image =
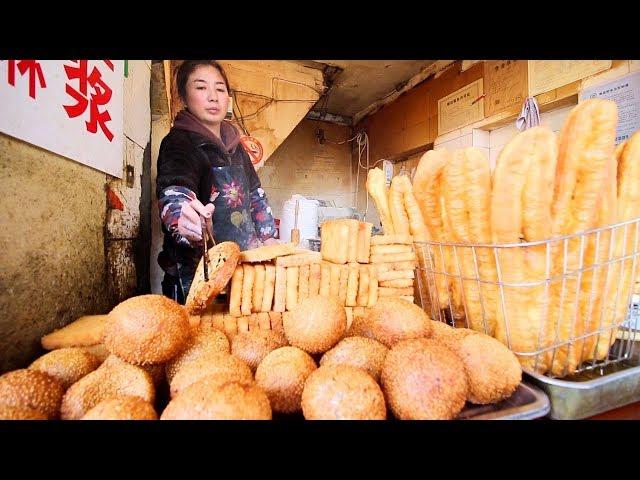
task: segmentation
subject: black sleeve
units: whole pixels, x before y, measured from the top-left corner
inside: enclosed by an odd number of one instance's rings
[[[187,188],[198,195],[204,172],[202,166],[200,159],[194,156],[192,149],[187,143],[178,141],[168,135],[163,140],[160,147],[157,164],[156,196],[159,197],[162,191],[169,186],[179,186]]]

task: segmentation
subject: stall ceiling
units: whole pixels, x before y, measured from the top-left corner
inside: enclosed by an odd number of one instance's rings
[[[313,108],[312,112],[338,115],[348,121],[357,113],[361,111],[390,94],[424,69],[435,62],[435,60],[297,60],[296,62],[310,68],[315,68],[323,71],[326,78],[332,86]],[[166,97],[158,98],[153,107],[154,114],[166,108]],[[163,78],[162,61],[153,61],[154,77]],[[164,88],[157,88],[160,94],[164,94]]]
[[[325,99],[321,98],[314,110],[346,117],[351,117],[365,108],[389,94],[425,68],[435,62],[435,60],[317,60],[313,63],[343,69],[335,74],[333,80],[333,85]]]

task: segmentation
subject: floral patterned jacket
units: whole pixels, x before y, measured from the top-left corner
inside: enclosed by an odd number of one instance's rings
[[[163,249],[158,258],[159,264],[166,272],[181,279],[186,296],[197,265],[202,255],[202,245],[193,245],[176,231],[182,204],[197,198],[205,205],[218,193],[214,201],[213,229],[216,242],[233,241],[239,244],[241,250],[256,248],[264,241],[275,236],[275,224],[267,198],[249,156],[239,143],[239,135],[234,126],[226,122],[221,125],[221,140],[200,130],[203,124],[193,124],[193,118],[180,117],[185,112],[180,112],[173,127],[161,144],[158,156],[156,190],[164,235]]]

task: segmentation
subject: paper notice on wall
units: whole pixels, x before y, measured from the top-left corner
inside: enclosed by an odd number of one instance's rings
[[[618,144],[626,140],[636,131],[640,128],[640,71],[617,79],[579,91],[579,101],[583,101],[591,98],[596,98],[609,99],[615,101],[618,108],[618,123],[615,143]]]
[[[555,89],[600,72],[611,68],[612,60],[528,60],[528,74],[529,96],[534,96]]]
[[[487,118],[510,107],[516,106],[521,107],[527,95],[527,62],[520,60],[498,60],[494,61],[486,61],[484,68],[484,77],[486,94],[485,113]]]
[[[480,79],[438,100],[438,136],[450,131],[470,124],[482,120],[484,116],[483,79]]]

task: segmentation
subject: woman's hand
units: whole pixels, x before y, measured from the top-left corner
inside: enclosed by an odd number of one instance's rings
[[[263,245],[267,246],[270,245],[276,245],[281,243],[278,239],[272,238],[267,238],[263,243]]]
[[[207,223],[211,222],[215,206],[211,203],[204,205],[197,199],[182,205],[181,212],[178,222],[178,233],[191,242],[202,242],[202,229],[201,214]]]

